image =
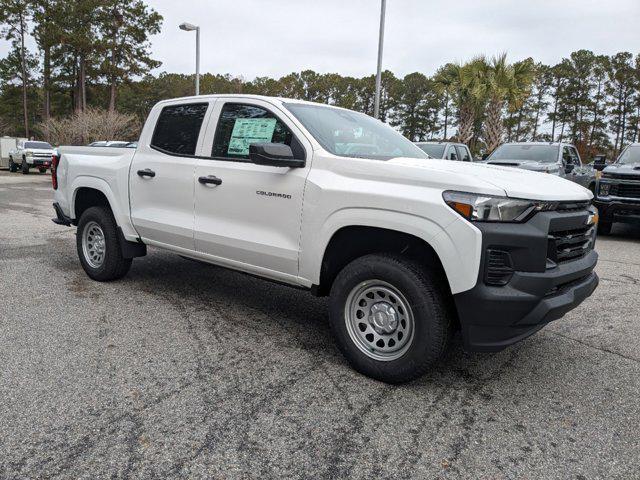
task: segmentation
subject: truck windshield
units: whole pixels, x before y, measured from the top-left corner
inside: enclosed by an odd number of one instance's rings
[[[558,161],[559,145],[514,145],[504,144],[496,149],[488,158],[488,161],[501,160],[525,160],[546,163],[554,163]]]
[[[631,164],[640,163],[640,145],[636,146],[632,146],[626,149],[620,156],[617,162],[619,164]]]
[[[335,155],[346,157],[385,160],[398,157],[405,157],[425,159],[429,157],[410,141],[387,125],[364,114],[332,107],[293,103],[286,103],[286,108],[297,118],[324,149]]]
[[[52,147],[49,143],[45,142],[35,141],[27,141],[29,142],[25,142],[25,148],[40,149],[52,149]]]
[[[443,157],[444,150],[446,145],[434,144],[417,144],[417,146],[431,157],[439,159]]]

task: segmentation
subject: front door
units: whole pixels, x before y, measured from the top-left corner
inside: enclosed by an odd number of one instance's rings
[[[211,158],[202,158],[197,161],[194,183],[195,197],[195,245],[197,251],[211,256],[219,263],[246,271],[279,278],[297,276],[301,218],[304,188],[311,162],[311,144],[285,113],[269,103],[258,99],[238,101],[231,99],[219,99],[212,115],[205,145],[210,145]],[[296,158],[306,158],[305,168],[284,168],[256,165],[249,162],[249,143],[283,143],[291,146]],[[216,183],[200,183],[215,178]]]
[[[130,169],[130,194],[132,223],[143,240],[163,246],[194,250],[194,186],[193,181],[196,164],[195,156],[209,103],[193,101],[189,103],[173,104],[162,107],[160,111],[152,112],[148,122],[152,129],[155,124],[150,145],[139,144]]]

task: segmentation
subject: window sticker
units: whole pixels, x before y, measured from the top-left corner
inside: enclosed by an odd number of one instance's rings
[[[238,118],[235,121],[227,152],[232,155],[249,155],[249,145],[253,143],[260,143],[271,142],[277,121],[275,118]]]

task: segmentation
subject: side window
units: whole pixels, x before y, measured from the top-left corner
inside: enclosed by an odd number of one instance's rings
[[[470,162],[471,158],[468,150],[466,146],[458,145],[456,147],[458,155],[458,159],[459,159],[466,162]]]
[[[226,103],[223,107],[218,121],[212,149],[212,158],[249,160],[249,145],[253,143],[279,143],[291,146],[294,156],[298,157],[298,147],[302,149],[287,126],[268,110],[257,106],[244,104]]]
[[[195,155],[197,143],[200,131],[205,114],[208,107],[208,103],[193,103],[195,104],[173,105],[167,106],[162,109],[157,121],[151,142],[151,146],[168,153],[187,155]]]

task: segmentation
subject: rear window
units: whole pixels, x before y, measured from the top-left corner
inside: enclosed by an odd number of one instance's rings
[[[151,142],[151,146],[168,153],[187,155],[195,155],[197,143],[202,123],[209,103],[192,103],[194,104],[174,105],[164,107],[161,112],[158,119]]]

